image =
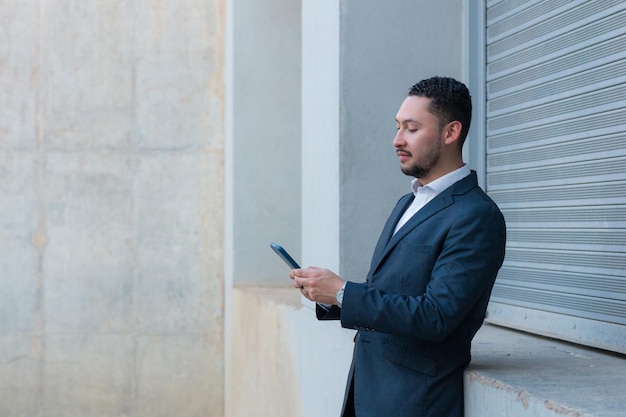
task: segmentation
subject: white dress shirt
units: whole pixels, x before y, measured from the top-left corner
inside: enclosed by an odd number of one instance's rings
[[[471,171],[468,165],[463,165],[462,167],[434,180],[426,185],[422,185],[417,178],[413,179],[411,183],[411,187],[415,197],[412,203],[404,213],[396,225],[394,230],[394,234],[416,213],[429,202],[446,189],[455,183],[469,175]]]

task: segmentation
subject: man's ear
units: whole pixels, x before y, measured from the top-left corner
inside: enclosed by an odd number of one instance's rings
[[[444,131],[444,139],[446,145],[450,145],[458,141],[461,133],[462,128],[462,124],[458,121],[452,121],[445,126]]]

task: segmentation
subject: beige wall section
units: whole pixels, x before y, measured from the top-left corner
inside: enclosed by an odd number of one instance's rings
[[[227,392],[227,417],[271,416],[276,417],[301,417],[300,401],[296,360],[293,344],[289,343],[290,335],[286,328],[289,324],[284,318],[292,311],[298,311],[302,306],[296,292],[282,289],[276,291],[270,288],[258,288],[251,291],[234,289],[232,302],[235,307],[232,312],[232,322],[238,324],[231,330],[232,350],[229,357],[232,362],[228,364],[232,385]]]
[[[230,345],[227,366],[230,377],[226,389],[226,417],[268,416],[277,417],[314,417],[339,415],[350,361],[354,331],[341,328],[338,322],[318,322],[310,304],[302,305],[299,293],[292,288],[250,287],[233,289]]]
[[[174,416],[223,417],[223,346],[224,42],[224,0],[109,1],[105,0],[11,0],[0,2],[0,92],[0,415],[4,417]]]

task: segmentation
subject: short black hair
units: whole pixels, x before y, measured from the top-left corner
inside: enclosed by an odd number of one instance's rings
[[[421,81],[411,87],[408,96],[419,96],[432,99],[428,110],[439,119],[440,128],[453,121],[459,121],[462,126],[459,139],[460,148],[462,147],[470,128],[472,111],[471,96],[466,86],[462,83],[452,78],[435,76]]]

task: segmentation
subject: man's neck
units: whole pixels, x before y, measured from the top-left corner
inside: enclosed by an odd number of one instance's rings
[[[421,178],[418,178],[418,180],[422,185],[426,185],[431,182],[460,168],[465,165],[462,159],[460,160],[456,160],[450,163],[446,164],[440,164],[437,168],[432,170],[425,176]]]

